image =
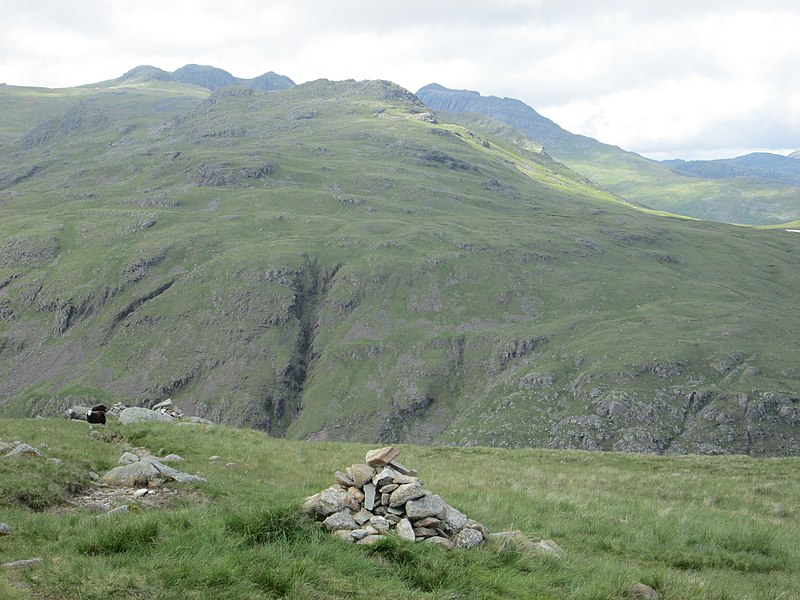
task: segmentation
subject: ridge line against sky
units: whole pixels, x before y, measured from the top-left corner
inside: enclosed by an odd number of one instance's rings
[[[429,83],[521,100],[571,132],[583,134],[653,158],[723,158],[760,150],[786,154],[800,148],[800,5],[794,0],[713,0],[569,1],[557,3],[538,0],[445,0],[407,8],[361,0],[342,0],[338,3],[304,0],[228,0],[224,5],[210,0],[83,0],[75,4],[58,0],[0,0],[0,83],[63,88],[111,79],[142,63],[171,71],[190,63],[214,65],[247,79],[271,70],[301,82],[317,79],[389,79],[413,91]]]

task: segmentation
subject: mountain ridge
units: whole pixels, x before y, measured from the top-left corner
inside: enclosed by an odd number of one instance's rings
[[[186,412],[291,438],[471,445],[536,446],[671,453],[798,454],[795,334],[786,326],[800,310],[796,255],[800,248],[796,234],[654,216],[635,208],[540,151],[439,117],[409,91],[389,81],[314,81],[274,93],[227,86],[212,93],[190,85],[118,85],[86,91],[62,116],[41,122],[0,152],[0,212],[0,363],[7,376],[0,398],[3,415],[55,414],[76,402],[150,405],[169,397]]]

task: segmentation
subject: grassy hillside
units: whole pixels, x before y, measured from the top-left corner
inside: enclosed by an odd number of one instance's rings
[[[0,458],[0,506],[3,521],[12,527],[12,535],[0,538],[0,563],[36,557],[44,562],[28,569],[2,569],[0,595],[11,600],[37,599],[186,598],[448,598],[627,599],[637,581],[655,588],[663,600],[752,600],[800,597],[800,554],[797,547],[800,468],[797,459],[754,459],[743,457],[662,457],[569,451],[402,447],[402,462],[419,470],[428,488],[494,531],[518,529],[531,539],[553,539],[564,551],[564,558],[542,557],[514,545],[490,544],[471,551],[449,551],[418,544],[391,543],[367,548],[335,540],[297,517],[296,508],[302,498],[333,484],[333,472],[363,460],[368,445],[298,442],[273,439],[260,433],[220,427],[112,424],[91,438],[85,422],[38,420],[0,420],[0,440],[19,439],[64,462],[58,468],[42,459]],[[205,476],[209,482],[181,488],[183,495],[173,496],[156,489],[152,497],[173,497],[157,506],[128,499],[129,513],[105,516],[65,503],[95,491],[110,494],[109,489],[91,487],[87,472],[111,469],[124,451],[135,448],[183,456],[180,470]]]
[[[500,138],[436,120],[412,94],[388,82],[312,82],[276,94],[229,87],[199,101],[200,89],[156,80],[98,90],[57,119],[39,124],[0,155],[0,361],[5,375],[0,408],[5,415],[57,414],[73,403],[122,402],[147,406],[170,396],[187,412],[296,438],[676,452],[786,454],[800,453],[797,354],[793,323],[800,308],[799,236],[660,216],[640,211],[542,154]]]
[[[771,173],[760,172],[745,156],[735,160],[743,168],[729,171],[726,179],[718,179],[719,169],[697,166],[690,172],[677,172],[671,167],[687,170],[695,163],[676,164],[658,162],[587,137],[570,133],[517,99],[486,97],[468,90],[452,90],[432,83],[418,91],[418,96],[433,109],[447,118],[474,128],[485,126],[484,119],[488,117],[514,127],[545,147],[546,152],[566,165],[629,201],[655,209],[711,221],[759,225],[779,223],[797,219],[800,214],[800,189],[792,178],[779,172],[791,161],[778,156],[770,164]]]

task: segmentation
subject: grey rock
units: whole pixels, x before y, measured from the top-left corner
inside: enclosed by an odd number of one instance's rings
[[[173,422],[176,420],[169,415],[148,409],[139,407],[131,407],[122,410],[119,416],[120,423],[125,424],[154,421],[163,422]]]
[[[177,471],[151,457],[146,457],[135,463],[114,468],[101,477],[101,481],[111,485],[133,487],[145,486],[151,482],[158,483],[167,480],[171,480],[180,483],[207,482],[204,478]]]
[[[392,483],[395,477],[396,477],[400,474],[390,468],[384,467],[381,471],[372,478],[372,483],[376,485],[379,488]]]
[[[171,399],[167,399],[163,401],[156,404],[152,407],[152,410],[159,410],[159,409],[172,407],[173,403]]]
[[[89,474],[89,478],[94,481],[100,480],[98,479],[100,478],[99,474],[93,471],[90,471]]]
[[[347,493],[359,504],[363,504],[365,497],[365,493],[360,489],[354,486],[352,486],[347,489]]]
[[[196,416],[188,416],[183,418],[184,423],[191,424],[195,424],[216,425],[213,421],[203,418]]]
[[[131,452],[125,452],[118,461],[118,464],[123,465],[127,465],[139,462],[139,457],[135,454]]]
[[[397,462],[393,460],[387,465],[402,474],[413,477],[418,477],[418,473],[415,469],[410,469]]]
[[[437,536],[437,532],[435,529],[420,527],[414,527],[413,530],[416,538],[427,538]]]
[[[390,494],[388,493],[382,493],[380,497],[380,504],[386,506],[388,506],[390,498]]]
[[[471,519],[468,519],[467,523],[465,527],[476,530],[480,531],[483,536],[487,538],[491,535],[488,529],[482,524],[478,522]]]
[[[369,510],[363,508],[353,516],[354,520],[360,525],[364,525],[366,523],[374,516]]]
[[[325,517],[345,509],[345,498],[348,494],[337,485],[334,485],[321,492],[310,497],[305,500],[302,506],[302,511],[306,514],[313,514],[321,517]]]
[[[209,462],[214,462],[218,461],[222,459],[222,457],[217,455],[213,455],[208,458]]]
[[[463,513],[446,503],[444,509],[445,509],[443,521],[444,529],[449,533],[459,533],[466,525],[469,519]]]
[[[356,541],[364,538],[368,536],[369,532],[365,529],[355,529],[350,532],[350,537]]]
[[[13,449],[13,445],[0,441],[0,455],[3,455],[9,451]]]
[[[403,474],[399,474],[393,481],[394,484],[401,485],[413,483],[418,482],[418,478]]]
[[[443,525],[439,518],[431,517],[426,517],[414,522],[414,527],[422,527],[439,528]]]
[[[401,519],[402,518],[397,515],[392,514],[388,512],[385,516],[388,521],[392,524],[394,525],[398,524]]]
[[[4,523],[0,523],[0,536],[6,536],[11,534],[12,530],[9,525],[8,525]]]
[[[335,482],[345,488],[348,488],[355,485],[352,479],[345,473],[341,471],[336,471],[334,475]]]
[[[563,556],[564,552],[553,540],[541,540],[540,542],[536,542],[533,544],[533,548],[537,553],[542,554],[551,555],[559,557]]]
[[[184,460],[182,457],[176,454],[170,454],[160,459],[161,462],[179,462]]]
[[[44,560],[40,558],[33,558],[31,559],[21,560],[4,563],[3,562],[2,567],[9,568],[22,568],[35,566],[41,564]]]
[[[383,466],[388,464],[400,454],[400,451],[393,447],[385,447],[379,449],[368,451],[366,455],[366,461],[370,466],[377,467]]]
[[[630,596],[632,600],[659,600],[659,594],[652,588],[642,583],[638,582],[630,589]]]
[[[425,539],[424,543],[436,545],[446,549],[452,549],[456,546],[454,542],[446,538],[436,536],[438,537],[432,537]]]
[[[104,513],[98,516],[102,517],[129,512],[129,506],[123,504]]]
[[[415,481],[416,482],[401,485],[391,493],[390,497],[389,506],[395,508],[402,505],[411,500],[414,500],[425,495],[425,490],[420,483]]]
[[[364,486],[364,508],[368,510],[372,510],[375,506],[375,499],[376,493],[375,484],[369,483]]]
[[[8,457],[40,457],[42,456],[41,452],[37,449],[27,444],[21,443],[12,450],[5,455]]]
[[[370,519],[370,525],[376,529],[380,533],[386,533],[389,531],[391,523],[383,516],[375,516]]]
[[[352,535],[353,532],[349,530],[335,530],[330,533],[334,536],[345,541],[351,542],[355,541]]]
[[[372,545],[377,543],[386,538],[384,535],[369,535],[356,542],[357,544],[362,545]]]
[[[413,528],[409,520],[404,518],[399,521],[396,526],[395,530],[398,536],[402,538],[413,542],[415,540],[415,536]]]
[[[59,466],[63,465],[63,461],[57,458],[53,457],[49,458],[47,458],[46,462]]]
[[[397,484],[392,483],[392,484],[382,486],[379,490],[382,493],[390,493],[399,487]]]
[[[370,482],[375,473],[374,467],[364,464],[355,464],[350,467],[350,474],[354,484],[356,487],[363,488],[366,483]]]
[[[355,521],[349,510],[343,510],[327,517],[322,523],[323,527],[328,531],[341,530],[354,530],[359,528],[359,526]]]
[[[484,538],[480,531],[475,529],[465,528],[456,534],[453,540],[456,546],[460,548],[469,549],[474,548],[482,542]]]
[[[445,516],[445,504],[442,498],[437,495],[427,495],[417,499],[408,501],[405,506],[406,514],[410,519],[419,519],[427,517],[432,517]]]

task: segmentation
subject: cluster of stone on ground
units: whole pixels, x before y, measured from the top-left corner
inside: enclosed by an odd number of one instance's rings
[[[485,526],[471,519],[425,488],[416,471],[405,467],[396,461],[399,451],[391,446],[367,452],[365,464],[354,464],[343,471],[337,471],[334,476],[336,483],[325,490],[306,499],[301,509],[321,522],[321,526],[342,539],[363,544],[371,544],[381,540],[387,535],[394,534],[406,540],[434,544],[447,548],[475,548],[491,535]]]
[[[130,407],[118,402],[106,411],[106,417],[117,418],[121,424],[155,421],[164,422],[189,423],[213,425],[212,421],[200,417],[184,415],[178,407],[174,405],[171,398],[155,404],[152,408],[138,407]],[[86,417],[89,407],[77,405],[69,408],[66,414],[70,419],[86,421]]]

